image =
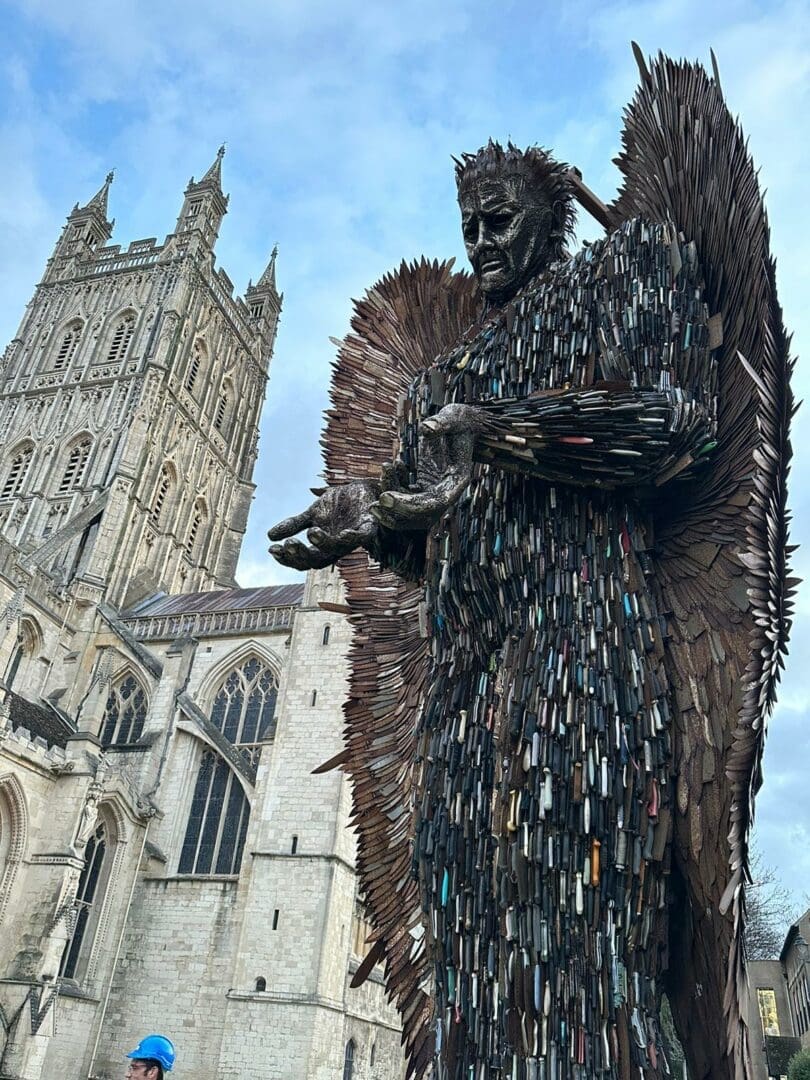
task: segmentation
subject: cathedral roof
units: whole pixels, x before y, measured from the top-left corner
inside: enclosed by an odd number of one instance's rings
[[[304,583],[275,586],[269,586],[247,589],[232,589],[173,595],[159,595],[122,614],[122,618],[127,619],[200,612],[241,610],[254,608],[287,607],[299,605],[303,601]]]
[[[11,729],[26,728],[30,733],[32,738],[41,737],[50,747],[56,745],[64,749],[69,735],[73,733],[73,729],[69,727],[56,711],[34,703],[9,690],[6,697],[10,710]]]

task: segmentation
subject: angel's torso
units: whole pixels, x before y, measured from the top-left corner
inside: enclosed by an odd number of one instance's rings
[[[436,966],[437,1076],[456,1080],[484,1062],[516,1079],[626,1075],[631,1063],[655,1072],[660,1066],[656,978],[665,965],[665,878],[670,828],[671,717],[663,659],[663,627],[648,574],[651,531],[648,514],[628,495],[557,485],[482,466],[467,494],[428,545],[426,595],[431,622],[432,675],[418,734],[417,822],[414,858]],[[593,262],[581,257],[564,273],[553,273],[529,312],[516,309],[509,325],[493,328],[441,360],[413,391],[418,414],[427,415],[448,401],[479,401],[490,396],[524,397],[535,390],[591,383],[595,372],[596,306],[589,300]]]

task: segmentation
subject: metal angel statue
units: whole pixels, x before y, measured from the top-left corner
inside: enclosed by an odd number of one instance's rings
[[[667,993],[693,1080],[748,1077],[743,929],[748,840],[764,735],[790,622],[786,497],[791,360],[776,295],[765,211],[743,136],[726,109],[716,73],[660,56],[643,76],[624,120],[620,196],[600,211],[607,236],[571,256],[565,251],[581,181],[544,151],[492,144],[456,162],[462,225],[473,278],[424,261],[383,278],[359,304],[336,364],[325,440],[329,486],[308,511],[271,529],[276,559],[304,569],[340,560],[355,629],[343,768],[353,777],[359,872],[376,943],[358,978],[380,960],[401,1015],[411,1076],[444,1080],[554,1080],[667,1076],[669,1072],[658,1015]],[[309,544],[291,538],[306,527]]]

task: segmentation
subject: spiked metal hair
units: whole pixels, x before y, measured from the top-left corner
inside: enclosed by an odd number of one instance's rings
[[[566,243],[572,237],[576,216],[572,186],[568,176],[569,165],[557,161],[545,150],[537,145],[521,150],[510,141],[505,149],[497,142],[491,140],[475,154],[463,153],[460,159],[454,156],[456,180],[459,197],[486,178],[494,179],[517,178],[531,189],[540,190],[549,201],[554,219],[554,226],[550,239],[556,258],[563,255]]]

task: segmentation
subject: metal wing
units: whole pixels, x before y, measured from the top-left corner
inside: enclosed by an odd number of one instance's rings
[[[767,219],[755,170],[741,130],[724,103],[716,67],[711,79],[700,65],[674,61],[660,54],[648,69],[634,45],[643,79],[625,115],[619,166],[625,180],[610,213],[614,220],[642,215],[652,220],[671,220],[697,248],[716,341],[720,341],[718,385],[720,389],[718,443],[712,465],[698,484],[677,492],[658,519],[658,572],[669,617],[669,671],[677,703],[676,757],[677,781],[670,999],[693,1079],[750,1076],[745,1015],[744,926],[749,834],[759,785],[766,720],[772,709],[790,627],[794,580],[787,576],[788,540],[786,485],[790,452],[788,429],[794,406],[789,384],[793,364],[777,298]]]
[[[353,821],[358,837],[357,866],[368,918],[374,929],[375,947],[355,976],[354,985],[362,981],[376,961],[384,960],[387,989],[402,1018],[409,1076],[421,1077],[432,1060],[434,1034],[430,1028],[429,967],[425,957],[420,902],[411,870],[412,805],[411,800],[415,720],[427,672],[426,639],[420,634],[419,610],[423,590],[370,562],[362,551],[340,561],[354,628],[349,695],[344,711],[346,751],[341,765],[353,780]],[[432,263],[422,260],[380,280],[355,307],[351,334],[342,342],[334,367],[326,429],[322,440],[330,485],[366,477],[379,478],[381,466],[398,452],[397,410],[411,382],[475,320],[480,300],[471,277],[451,272],[452,263]]]

